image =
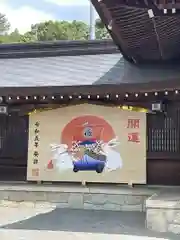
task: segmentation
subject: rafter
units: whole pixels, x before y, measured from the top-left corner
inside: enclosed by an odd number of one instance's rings
[[[109,23],[111,23],[111,27],[109,31],[114,41],[117,45],[124,56],[136,63],[150,61],[168,61],[180,59],[180,51],[178,46],[180,43],[180,32],[179,28],[180,22],[180,9],[170,11],[166,9],[168,11],[163,11],[159,6],[171,3],[172,6],[179,4],[180,7],[180,0],[172,2],[170,1],[164,1],[146,0],[142,1],[126,0],[92,0],[102,20],[108,28]]]

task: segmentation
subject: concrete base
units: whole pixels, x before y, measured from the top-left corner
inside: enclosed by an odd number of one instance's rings
[[[154,193],[154,189],[141,188],[119,187],[121,186],[114,187],[90,186],[92,187],[84,186],[66,186],[40,185],[20,184],[22,185],[15,184],[13,185],[0,185],[0,204],[6,206],[10,205],[15,206],[19,204],[23,205],[25,203],[31,206],[34,204],[48,204],[50,203],[55,206],[61,208],[85,209],[98,210],[103,210],[126,211],[145,211],[145,200],[150,197]]]
[[[35,185],[31,184],[16,184],[0,184],[0,207],[7,207],[54,208],[86,209],[93,210],[131,211],[136,211],[141,212],[146,211],[146,226],[151,230],[159,232],[168,232],[180,234],[180,188],[170,188],[156,187],[156,188],[147,186],[141,187],[136,187],[132,188],[127,186],[96,186],[58,185],[49,185],[39,184]]]
[[[158,194],[154,194],[153,196],[146,200],[146,218],[147,228],[154,231],[161,232],[169,232],[177,234],[180,234],[180,191],[178,190],[174,191],[164,191]]]

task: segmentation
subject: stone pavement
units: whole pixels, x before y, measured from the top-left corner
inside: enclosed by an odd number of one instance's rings
[[[146,201],[146,217],[147,227],[151,230],[161,232],[170,232],[178,234],[180,234],[180,192],[173,189],[172,189],[167,192],[168,191],[162,191],[158,194],[154,194],[152,197],[147,200]]]
[[[62,239],[71,240],[93,240],[94,238],[97,240],[114,240],[118,239],[125,240],[171,240],[180,239],[179,236],[153,233],[145,228],[144,224],[145,218],[145,214],[141,212],[126,212],[104,211],[79,210],[67,209],[61,209],[46,205],[37,205],[32,207],[30,204],[26,206],[24,205],[6,206],[0,207],[0,240],[38,240],[40,239],[47,240],[51,239],[56,240]]]
[[[139,236],[134,236],[118,234],[113,235],[111,234],[107,234],[87,233],[83,233],[71,232],[73,233],[60,231],[55,232],[45,231],[36,231],[28,230],[24,231],[11,230],[3,231],[5,230],[0,230],[0,239],[3,240],[41,240],[39,239],[47,240],[51,239],[56,240],[64,239],[69,240],[115,240],[169,240],[169,238],[159,238]]]

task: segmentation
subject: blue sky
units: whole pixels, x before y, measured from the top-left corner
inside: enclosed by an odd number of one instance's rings
[[[12,29],[17,28],[23,33],[30,29],[31,24],[35,24],[34,23],[52,19],[53,20],[66,20],[71,21],[75,19],[87,22],[89,21],[89,0],[0,0],[0,12],[6,14],[11,24]]]

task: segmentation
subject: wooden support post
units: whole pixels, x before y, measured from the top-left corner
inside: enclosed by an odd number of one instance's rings
[[[131,181],[129,181],[128,184],[129,187],[133,188],[133,182]]]
[[[82,186],[86,186],[86,181],[84,180],[81,182]]]
[[[37,181],[37,184],[40,185],[44,182],[41,181]]]

